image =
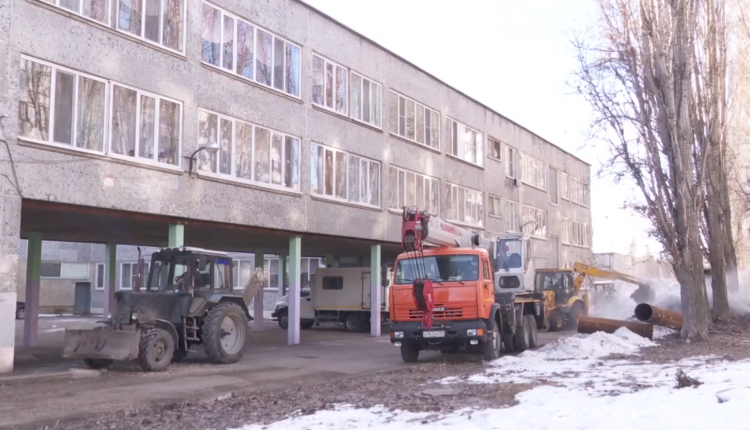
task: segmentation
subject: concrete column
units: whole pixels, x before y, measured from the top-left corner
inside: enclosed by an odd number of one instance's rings
[[[286,293],[287,282],[286,267],[287,259],[287,255],[282,254],[278,256],[279,260],[279,290],[282,296]]]
[[[255,331],[262,332],[264,327],[264,290],[262,287],[256,294],[253,301],[254,307],[254,319],[253,323]],[[254,253],[255,267],[258,268],[264,269],[265,254],[263,249],[256,249]],[[265,276],[270,276],[267,272]]]
[[[300,343],[300,301],[301,279],[301,237],[292,237],[289,243],[289,266],[290,270],[289,281],[288,306],[289,312],[288,335],[288,345],[296,345]]]
[[[105,281],[104,285],[105,289],[104,310],[104,314],[105,316],[112,313],[115,307],[115,296],[117,273],[117,244],[113,243],[107,243],[105,249]]]
[[[20,197],[8,178],[12,176],[9,163],[0,163],[0,173],[6,173],[6,179],[0,179],[0,221],[2,225],[0,232],[0,374],[13,371],[16,342],[15,341],[15,331],[18,321],[15,320],[16,308],[16,302],[25,298],[19,297],[17,291],[20,238],[21,210],[22,203]]]
[[[371,336],[378,337],[381,335],[381,305],[382,297],[381,274],[381,246],[379,244],[371,246],[370,268],[371,272],[370,276],[371,280]]]
[[[42,250],[42,233],[29,233],[28,238],[27,272],[26,277],[26,291],[25,304],[26,312],[24,324],[24,333],[23,346],[27,348],[32,348],[37,347],[38,326],[40,293],[41,268]]]

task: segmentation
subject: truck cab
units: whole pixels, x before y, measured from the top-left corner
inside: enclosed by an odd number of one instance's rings
[[[530,257],[530,238],[528,234],[522,233],[507,233],[500,235],[495,239],[493,257],[493,267],[495,282],[495,288],[498,293],[509,292],[516,292],[533,291],[534,287],[533,274],[533,263]]]

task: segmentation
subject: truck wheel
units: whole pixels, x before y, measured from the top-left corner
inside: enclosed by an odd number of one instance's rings
[[[350,313],[345,317],[344,324],[347,331],[354,332],[361,332],[364,325],[361,319],[358,315],[354,313]]]
[[[89,368],[94,369],[107,369],[113,364],[113,360],[107,359],[99,359],[85,358],[83,361]]]
[[[140,341],[138,359],[139,364],[144,371],[164,371],[168,367],[172,360],[175,350],[175,343],[171,334],[166,330],[159,328],[152,328],[142,336]]]
[[[402,342],[400,349],[402,360],[406,363],[414,363],[418,361],[420,349],[416,343],[408,342]]]
[[[302,320],[300,323],[300,327],[303,329],[311,329],[314,325],[315,321],[313,320]]]
[[[509,334],[503,334],[502,336],[503,348],[503,352],[507,353],[511,353],[515,352],[515,347],[513,341],[513,335]]]
[[[577,330],[579,316],[583,315],[584,311],[583,307],[579,301],[573,305],[570,310],[569,315],[569,319],[568,324],[569,328],[574,329],[572,330]]]
[[[288,311],[284,310],[278,312],[278,324],[280,328],[284,330],[288,329]]]
[[[530,350],[539,346],[538,339],[538,329],[536,320],[533,315],[526,315],[525,318],[527,318],[529,323],[530,332],[529,333],[529,342],[528,347],[529,345]]]
[[[514,336],[514,345],[516,352],[522,353],[528,349],[529,345],[530,329],[528,321],[529,320],[524,317],[521,325],[517,326],[516,332]]]
[[[201,327],[201,335],[205,353],[211,362],[218,364],[227,364],[234,363],[240,360],[243,354],[245,345],[248,321],[243,309],[233,303],[224,303],[212,308],[205,318]]]
[[[549,331],[558,331],[562,329],[565,323],[564,316],[560,310],[555,310],[550,313],[549,320]]]
[[[492,332],[488,339],[482,344],[482,353],[484,361],[491,361],[499,358],[500,354],[502,341],[499,327],[495,323],[495,326],[491,328]]]

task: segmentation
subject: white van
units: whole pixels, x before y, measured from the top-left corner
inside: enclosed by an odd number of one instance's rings
[[[311,288],[302,288],[300,303],[301,310],[300,323],[302,329],[308,329],[323,323],[343,323],[347,331],[360,332],[368,331],[370,326],[371,298],[371,271],[369,267],[358,267],[356,268],[322,268],[317,271]],[[282,297],[276,304],[272,317],[282,329],[288,329],[288,294]],[[389,269],[382,283],[380,310],[382,322],[387,322],[389,318],[389,288],[392,271]]]

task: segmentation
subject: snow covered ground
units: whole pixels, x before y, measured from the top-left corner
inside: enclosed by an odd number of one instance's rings
[[[720,428],[728,430],[749,428],[746,412],[750,406],[750,360],[735,362],[722,361],[716,357],[695,357],[670,364],[659,364],[630,359],[602,359],[609,354],[638,355],[641,348],[656,344],[625,329],[621,329],[614,334],[599,333],[562,338],[542,348],[515,356],[503,357],[488,364],[485,372],[465,379],[449,378],[439,381],[443,385],[460,389],[460,384],[486,384],[489,391],[497,383],[529,383],[544,384],[516,395],[517,405],[505,408],[477,410],[468,405],[463,410],[443,415],[390,410],[383,408],[357,409],[347,405],[305,416],[294,416],[267,426],[247,425],[242,430],[264,430],[405,429],[416,427],[451,430],[490,429],[520,429],[525,428],[567,430],[658,429],[695,429]],[[675,388],[677,368],[702,382],[699,387]]]

